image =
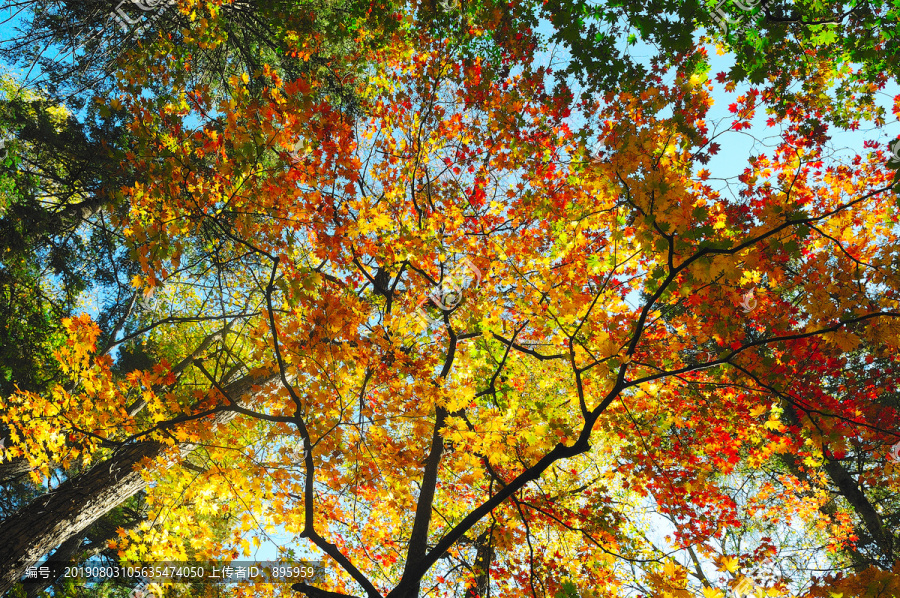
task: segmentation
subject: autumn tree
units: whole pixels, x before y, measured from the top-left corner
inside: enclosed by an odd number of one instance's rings
[[[650,61],[644,82],[579,99],[533,60],[539,39],[523,6],[397,6],[392,25],[372,28],[388,42],[371,47],[366,25],[352,30],[356,44],[329,63],[357,103],[336,101],[333,72],[290,70],[217,52],[229,24],[215,4],[184,3],[177,10],[204,27],[177,40],[160,35],[121,62],[115,96],[97,100],[125,123],[131,143],[124,157],[135,182],[121,186],[115,223],[140,270],[130,282],[145,306],[112,341],[153,357],[130,372],[117,370],[101,340],[101,328],[86,315],[64,320],[66,339],[54,354],[66,381],[44,391],[21,389],[1,400],[5,423],[15,432],[5,457],[27,459],[42,483],[55,463],[74,475],[0,522],[5,591],[33,563],[142,488],[160,524],[122,531],[114,545],[124,559],[235,558],[276,525],[308,545],[327,565],[325,578],[291,588],[308,596],[481,596],[722,595],[750,579],[784,595],[821,592],[810,580],[824,545],[857,569],[836,584],[861,585],[871,564],[881,584],[892,583],[897,538],[875,504],[890,504],[900,473],[887,457],[897,438],[897,403],[887,381],[895,376],[898,340],[897,209],[888,155],[880,148],[844,160],[831,154],[822,101],[802,100],[785,112],[772,88],[752,89],[734,100],[730,129],[748,129],[756,111],[767,111],[776,144],[748,161],[735,196],[713,186],[707,164],[716,152],[708,120],[716,84],[702,74],[703,47]],[[318,52],[331,31],[286,31],[282,50],[305,61]],[[228,84],[212,84],[195,73],[194,45],[221,57]],[[205,525],[216,512],[233,521],[224,538],[210,538]],[[291,593],[277,588],[253,588],[254,596]]]
[[[22,36],[1,48],[5,56],[17,65],[37,61],[50,84],[39,97],[25,87],[28,82],[5,80],[7,123],[4,156],[12,167],[4,181],[10,183],[3,210],[6,248],[4,263],[14,274],[6,288],[10,290],[3,348],[11,354],[2,361],[7,383],[2,394],[9,395],[17,389],[44,393],[66,376],[58,367],[40,375],[41,382],[30,380],[57,361],[51,357],[60,342],[61,322],[86,299],[101,307],[97,351],[117,356],[110,370],[120,377],[151,366],[158,357],[146,344],[131,342],[155,326],[148,303],[131,284],[138,261],[128,258],[129,248],[108,239],[122,233],[116,222],[123,206],[110,190],[124,186],[119,164],[130,141],[118,125],[120,118],[102,105],[84,101],[86,88],[105,95],[118,59],[131,48],[139,56],[142,40],[174,33],[176,44],[197,15],[166,9],[169,4],[153,3],[126,7],[128,15],[147,17],[138,27],[114,27],[115,14],[108,6],[91,3],[32,4],[33,14],[22,23]],[[328,68],[327,53],[344,50],[347,26],[353,27],[353,19],[322,4],[315,12],[283,2],[254,7],[226,6],[219,33],[225,42],[193,50],[194,63],[201,65],[196,74],[216,87],[216,80],[227,81],[231,59],[258,61],[275,59],[286,72],[318,72],[325,92],[337,105],[353,106],[350,90],[340,87],[337,71]],[[9,492],[8,515],[41,490],[26,481],[35,464],[19,454],[2,462],[4,490]],[[281,42],[285,29],[304,31],[317,27],[330,31],[326,43],[302,60],[284,54]],[[41,304],[48,292],[48,276],[62,276],[62,302],[56,296]],[[79,467],[65,469],[51,462],[52,475],[62,479],[79,474]],[[60,101],[80,111],[81,123],[60,105]],[[137,413],[147,405],[131,402],[127,411]],[[100,535],[86,532],[85,542],[94,545]],[[9,446],[13,430],[4,427],[4,442]],[[110,493],[111,505],[129,497]],[[205,351],[215,334],[194,348]],[[48,257],[40,253],[49,244],[53,248]],[[146,15],[149,4],[160,10]]]
[[[770,90],[777,98],[769,108],[784,117],[797,105],[829,105],[817,118],[851,128],[870,118],[882,119],[887,115],[875,96],[899,75],[896,62],[888,59],[899,51],[895,31],[899,17],[892,3],[879,1],[850,6],[837,2],[783,2],[779,0],[721,1],[632,2],[562,1],[552,0],[537,4],[534,10],[553,24],[549,41],[563,45],[571,57],[558,68],[558,78],[573,77],[591,90],[614,90],[621,80],[639,80],[647,74],[648,64],[641,58],[648,53],[662,60],[692,52],[696,38],[729,49],[735,61],[723,78],[736,84],[750,83]],[[694,53],[694,69],[704,74],[710,69],[708,58]]]

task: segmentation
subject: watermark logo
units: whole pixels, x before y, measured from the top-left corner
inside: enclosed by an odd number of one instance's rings
[[[743,598],[751,596],[765,596],[765,590],[759,587],[748,578],[746,577],[742,577],[732,590],[734,598]]]
[[[289,450],[288,454],[291,459],[296,462],[305,462],[306,458],[311,452],[303,446],[294,446]]]
[[[740,22],[731,18],[721,9],[725,3],[725,0],[722,0],[715,8],[715,13],[713,16],[713,20],[723,33],[728,34],[729,30],[729,26],[737,25]]]
[[[900,442],[893,445],[889,453],[888,457],[892,462],[896,463],[900,463]]]
[[[438,0],[437,4],[439,5],[442,13],[448,17],[452,26],[461,25],[470,20],[470,16],[467,12],[465,7],[461,4],[460,0]]]
[[[133,588],[129,594],[129,598],[156,598],[156,592],[149,587],[149,581],[145,578],[134,588]]]
[[[152,10],[158,7],[171,5],[175,3],[174,1],[170,0],[129,0],[134,4],[140,8],[141,10],[148,11]]]
[[[450,311],[457,307],[462,300],[465,290],[479,287],[482,279],[482,273],[470,259],[464,258],[453,270],[449,275],[444,277],[440,285],[416,305],[416,316],[422,320],[428,325],[437,326],[442,325],[442,318],[432,318],[425,309],[427,303],[430,302],[442,312]]]
[[[757,307],[758,303],[754,295],[756,289],[754,288],[748,291],[742,295],[742,300],[739,304],[745,313],[749,313]]]
[[[605,159],[605,153],[607,149],[604,139],[600,138],[593,143],[587,151],[588,162],[592,164],[597,164],[602,163]]]
[[[10,149],[7,144],[13,140],[13,137],[2,137],[0,140],[0,163],[8,157],[10,153]]]
[[[176,4],[176,0],[121,0],[109,13],[103,26],[98,30],[83,38],[85,30],[81,29],[75,35],[71,49],[62,55],[62,59],[75,54],[78,50],[83,49],[87,46],[88,42],[104,33],[112,20],[125,35],[140,34],[161,17],[167,8]],[[153,11],[157,11],[148,21],[144,22],[146,16]],[[111,63],[118,57],[117,53],[109,62]]]
[[[892,156],[888,160],[888,166],[896,169],[900,169],[900,139],[896,139],[892,145],[889,145]]]
[[[757,6],[761,6],[765,7],[768,1],[764,2],[761,0],[754,0],[747,3],[741,2],[741,0],[733,0],[734,4],[743,11],[748,12],[753,10]]]
[[[729,26],[733,26],[739,24],[739,20],[730,17],[722,10],[727,0],[721,0],[714,10],[716,14],[713,15],[713,19],[723,33],[727,35],[729,32]],[[749,12],[758,6],[765,8],[768,4],[768,0],[751,0],[747,3],[740,0],[732,0],[733,4],[742,11]]]
[[[305,157],[308,152],[308,142],[304,139],[299,139],[292,147],[288,154],[289,157],[293,163],[299,163]]]
[[[159,17],[166,8],[174,3],[174,0],[122,0],[116,7],[111,15],[119,25],[120,29],[125,32],[129,31],[131,25],[136,25],[142,20],[143,14],[135,19],[131,18],[127,12],[123,9],[123,6],[132,5],[136,7],[143,12],[149,12],[159,8],[159,12],[151,21],[137,30],[141,31]]]
[[[154,297],[156,289],[152,287],[143,292],[137,291],[135,297],[135,306],[140,311],[152,311],[154,306]]]

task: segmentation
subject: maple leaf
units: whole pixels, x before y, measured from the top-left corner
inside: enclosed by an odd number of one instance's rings
[[[734,557],[722,556],[719,561],[720,568],[724,569],[730,573],[734,573],[738,570],[739,563],[738,559]]]
[[[759,405],[754,407],[750,409],[750,415],[755,418],[759,417],[768,411],[768,407],[763,405]]]

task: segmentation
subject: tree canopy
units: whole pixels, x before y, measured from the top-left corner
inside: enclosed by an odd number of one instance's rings
[[[114,7],[98,2],[17,3],[16,31],[0,52],[9,65],[0,105],[5,154],[0,177],[2,328],[0,350],[0,596],[135,596],[133,579],[88,584],[56,568],[43,582],[23,584],[26,569],[46,562],[146,564],[168,561],[239,562],[279,537],[278,559],[320,561],[316,576],[283,584],[153,584],[157,596],[573,597],[900,596],[900,219],[900,93],[895,62],[897,7],[886,3],[694,3],[440,1],[419,3],[310,1],[130,0]]]

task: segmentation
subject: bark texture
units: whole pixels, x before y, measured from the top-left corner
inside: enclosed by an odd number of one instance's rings
[[[26,458],[17,458],[0,463],[0,483],[10,481],[28,474],[32,470]]]

